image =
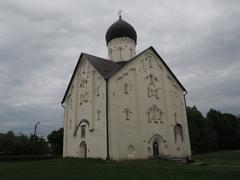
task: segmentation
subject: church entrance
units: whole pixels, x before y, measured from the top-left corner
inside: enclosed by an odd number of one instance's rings
[[[79,149],[79,157],[82,158],[87,158],[87,147],[85,141],[84,141],[80,144]]]
[[[157,141],[153,141],[153,156],[154,158],[158,158],[159,156],[159,145]]]

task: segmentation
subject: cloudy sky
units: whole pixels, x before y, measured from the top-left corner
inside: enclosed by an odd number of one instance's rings
[[[0,0],[0,132],[12,130],[26,134],[33,132],[34,123],[41,121],[38,130],[38,135],[46,135],[51,131],[63,126],[63,109],[60,103],[81,51],[107,58],[107,52],[105,40],[105,33],[107,29],[117,18],[118,9],[123,9],[123,18],[134,26],[138,35],[137,53],[151,46],[155,48],[189,92],[187,96],[187,105],[195,105],[205,114],[211,107],[224,112],[229,112],[236,115],[240,114],[240,18],[240,1],[231,0],[227,1],[221,0],[141,0],[120,0],[116,1],[110,0],[103,0],[99,1],[89,0],[85,1],[80,0]]]

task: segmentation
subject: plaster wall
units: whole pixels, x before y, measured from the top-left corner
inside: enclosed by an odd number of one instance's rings
[[[85,141],[87,148],[87,157],[98,158],[106,159],[106,88],[105,81],[102,77],[86,59],[82,59],[77,73],[73,80],[69,91],[67,97],[65,104],[64,117],[64,156],[77,157],[81,156],[80,144]],[[85,137],[81,137],[81,126],[85,126]]]
[[[135,41],[127,37],[119,37],[121,38],[116,38],[111,40],[107,45],[108,49],[108,58],[113,61],[116,62],[120,61],[124,61],[128,60],[132,58],[136,55],[136,46]]]
[[[162,63],[152,50],[149,50],[137,57],[116,73],[109,81],[109,109],[110,154],[111,158],[118,160],[123,159],[143,159],[153,157],[153,141],[155,140],[159,142],[159,146],[160,156],[183,157],[191,154],[189,140],[185,107],[183,95],[183,91],[166,67]],[[175,140],[174,127],[177,124],[182,124],[183,140],[179,138]],[[128,114],[126,114],[126,109],[130,110]],[[127,94],[126,91],[126,85],[127,87]]]

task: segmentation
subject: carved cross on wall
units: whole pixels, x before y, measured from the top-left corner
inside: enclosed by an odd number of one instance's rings
[[[80,94],[79,104],[81,105],[83,102],[88,102],[88,92],[83,93],[85,94]]]
[[[84,88],[87,83],[88,83],[88,80],[86,79],[82,79],[82,77],[79,81],[79,86],[80,88]]]
[[[150,107],[147,112],[148,120],[148,122],[154,121],[152,122],[157,123],[160,121],[160,123],[163,123],[162,119],[162,115],[163,113],[160,108],[155,105],[154,105]]]
[[[155,86],[155,82],[158,82],[158,78],[151,73],[144,78],[145,79],[149,79],[149,85],[151,85]]]

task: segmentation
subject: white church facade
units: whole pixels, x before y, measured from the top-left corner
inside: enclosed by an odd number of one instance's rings
[[[184,158],[191,155],[188,127],[187,121],[185,97],[186,91],[179,81],[156,51],[151,46],[136,56],[137,35],[134,28],[120,17],[118,20],[110,26],[106,33],[106,41],[108,49],[108,59],[98,57],[84,53],[81,54],[74,71],[62,101],[64,108],[64,142],[63,157],[95,158],[119,160],[128,159],[146,159],[156,157],[179,157]]]

